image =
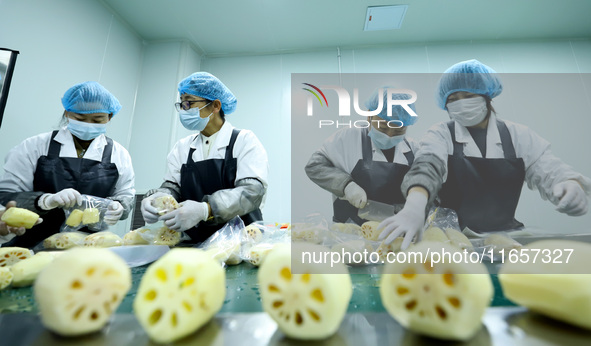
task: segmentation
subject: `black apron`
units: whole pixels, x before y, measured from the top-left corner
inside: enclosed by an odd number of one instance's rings
[[[457,142],[455,136],[455,121],[448,122],[448,126],[454,147],[453,155],[448,156],[448,171],[447,180],[443,185],[439,195],[442,207],[454,209],[457,213],[461,229],[468,227],[475,232],[483,232],[498,231],[522,228],[523,224],[515,219],[515,212],[520,196],[525,177],[525,166],[522,158],[517,158],[510,134],[504,122],[497,120],[497,124],[505,158],[490,159],[464,156],[462,143]]]
[[[181,192],[180,201],[191,200],[202,202],[206,195],[210,195],[219,190],[235,188],[235,182],[237,171],[237,159],[233,157],[233,148],[237,137],[240,132],[240,129],[233,129],[229,144],[226,149],[225,159],[207,159],[197,162],[192,159],[195,148],[191,148],[188,155],[187,163],[182,165],[180,173],[180,180]],[[184,232],[191,237],[191,242],[197,243],[205,240],[218,230],[224,226],[224,224],[214,224],[206,222],[200,222],[199,224]],[[245,215],[239,215],[245,225],[262,220],[262,214],[259,208]]]
[[[412,151],[404,153],[409,165],[405,165],[391,162],[373,161],[371,140],[368,134],[368,130],[364,129],[361,133],[362,151],[362,159],[359,160],[351,173],[352,180],[356,183],[366,192],[368,200],[372,200],[392,205],[405,203],[405,198],[401,191],[401,185],[404,177],[409,170],[414,160],[414,155]],[[336,199],[333,203],[333,210],[334,212],[333,221],[344,223],[350,219],[357,224],[360,225],[367,221],[358,216],[358,210],[346,200],[342,199]],[[411,148],[407,140],[404,139],[405,143]]]
[[[106,136],[107,143],[103,151],[102,162],[81,158],[60,157],[61,144],[53,139],[59,131],[53,131],[47,156],[41,156],[38,160],[34,176],[33,187],[34,191],[42,191],[46,193],[55,193],[67,188],[72,188],[83,194],[105,198],[113,195],[119,175],[116,165],[110,161],[114,142]],[[9,246],[33,247],[38,243],[53,234],[57,233],[65,220],[65,214],[61,208],[56,208],[42,216],[44,222],[27,231],[23,236],[15,237]],[[90,231],[85,228],[81,231]]]

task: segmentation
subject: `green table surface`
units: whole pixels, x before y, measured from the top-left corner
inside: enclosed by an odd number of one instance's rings
[[[243,263],[236,266],[230,266],[226,268],[226,298],[220,313],[239,313],[262,312],[261,300],[258,287],[257,278],[258,269],[247,263]],[[379,293],[379,279],[382,266],[364,266],[362,267],[350,267],[350,271],[353,285],[353,295],[347,311],[351,313],[362,312],[385,312]],[[32,286],[22,288],[10,288],[0,291],[0,313],[17,312],[37,312],[37,306],[33,296]],[[117,310],[118,313],[132,313],[132,305],[139,286],[140,281],[148,266],[148,265],[131,269],[132,275],[132,287]],[[494,288],[494,296],[491,306],[515,306],[504,297],[496,274],[491,275]]]

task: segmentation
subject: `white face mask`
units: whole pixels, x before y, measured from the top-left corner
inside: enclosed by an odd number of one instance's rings
[[[400,135],[393,136],[391,137],[379,131],[372,127],[368,134],[371,139],[373,143],[378,149],[385,150],[393,148],[397,145],[403,140],[405,136],[404,134]]]
[[[480,123],[485,119],[488,112],[486,101],[482,96],[470,98],[462,99],[447,104],[448,113],[451,119],[466,127],[474,126]]]

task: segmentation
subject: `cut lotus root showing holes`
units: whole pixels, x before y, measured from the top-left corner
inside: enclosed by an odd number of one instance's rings
[[[218,261],[214,259],[205,251],[194,248],[174,248],[148,267],[140,283],[133,305],[134,313],[138,321],[152,340],[159,343],[169,343],[191,334],[204,325],[221,309],[225,296],[225,272]]]
[[[3,248],[0,248],[0,267],[11,266],[20,261],[28,258],[33,257],[31,253],[28,249],[17,247],[7,247]]]
[[[280,330],[290,338],[305,340],[325,339],[336,332],[346,312],[352,292],[351,278],[348,274],[324,273],[313,264],[303,267],[298,273],[292,272],[296,269],[291,267],[292,250],[305,249],[305,251],[330,250],[319,245],[311,244],[292,243],[279,245],[270,252],[267,258],[259,268],[258,276],[262,305],[264,310],[277,324]],[[347,267],[341,263],[339,268],[343,273],[347,273]]]
[[[429,262],[423,263],[386,263],[380,283],[380,295],[384,306],[390,315],[404,327],[416,333],[446,340],[466,340],[475,335],[482,326],[481,319],[490,303],[493,292],[493,287],[485,266],[481,263],[451,263],[439,264],[431,271],[427,270],[430,266]],[[414,246],[412,251],[423,254],[423,258],[427,258],[426,253],[436,247],[430,242],[422,242]],[[444,244],[437,244],[437,249],[441,248],[452,253],[455,246]]]
[[[64,252],[58,256],[41,271],[34,282],[34,291],[35,299],[38,305],[42,323],[48,329],[60,335],[67,336],[83,335],[101,330],[108,322],[112,313],[116,311],[121,301],[131,286],[131,273],[129,267],[118,255],[108,249],[84,248],[76,248]],[[113,274],[104,276],[105,272]]]

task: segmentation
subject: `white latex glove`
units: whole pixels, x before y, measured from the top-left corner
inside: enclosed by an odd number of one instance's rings
[[[141,212],[145,222],[151,224],[157,222],[160,216],[157,209],[152,205],[152,201],[156,198],[168,195],[168,194],[161,192],[157,192],[143,199],[141,205]]]
[[[345,196],[344,197],[350,204],[359,209],[361,209],[365,207],[367,203],[367,196],[365,191],[355,182],[352,181],[345,187],[344,192]]]
[[[106,224],[111,226],[116,224],[119,221],[123,214],[124,210],[123,206],[118,202],[116,201],[112,201],[108,206],[108,208],[104,216],[104,220]]]
[[[209,214],[208,204],[205,202],[199,202],[188,200],[179,204],[179,208],[164,215],[159,218],[169,229],[180,232],[185,231],[197,225],[199,222],[207,219]]]
[[[570,216],[580,216],[586,214],[588,210],[588,202],[586,194],[579,184],[573,180],[569,180],[556,184],[553,189],[553,194],[559,201],[556,209],[561,213],[565,213]]]
[[[60,191],[54,194],[43,194],[39,200],[39,208],[46,210],[50,210],[58,207],[63,208],[71,208],[75,205],[82,205],[82,197],[80,193],[76,190],[72,188],[68,188]]]
[[[425,210],[428,200],[425,194],[418,192],[410,192],[403,208],[399,213],[382,221],[378,226],[378,230],[383,228],[378,238],[379,242],[385,239],[385,243],[390,244],[398,237],[404,235],[404,239],[400,249],[405,250],[409,246],[415,236],[418,236],[417,242],[421,238],[425,220]]]

